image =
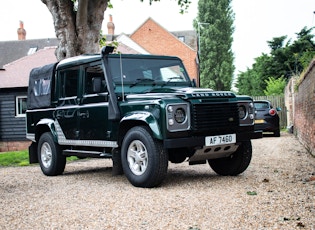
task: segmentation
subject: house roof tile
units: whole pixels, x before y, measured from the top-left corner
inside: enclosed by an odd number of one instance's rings
[[[12,62],[27,55],[31,48],[35,48],[36,51],[45,48],[43,47],[53,46],[57,46],[59,42],[57,38],[49,38],[47,39],[31,39],[27,40],[5,41],[0,41],[0,67],[1,69],[4,65]]]
[[[52,63],[57,62],[57,60],[54,53],[56,48],[55,46],[51,47],[46,47],[32,54],[21,58],[4,66],[4,69],[0,70],[0,88],[9,88],[26,87],[28,86],[29,74],[32,69],[38,67],[48,64]]]

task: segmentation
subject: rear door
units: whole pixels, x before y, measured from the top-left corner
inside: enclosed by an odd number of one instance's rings
[[[77,117],[77,114],[79,110],[79,99],[80,75],[80,71],[79,67],[75,67],[63,70],[58,73],[59,75],[59,81],[58,83],[60,91],[56,109],[54,112],[54,118],[59,140],[58,139],[59,143],[64,144],[70,144],[68,140],[75,140],[79,139],[79,125]]]

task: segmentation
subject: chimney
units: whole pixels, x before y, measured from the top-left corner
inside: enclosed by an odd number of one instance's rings
[[[108,31],[108,35],[114,35],[115,25],[114,26],[112,15],[109,15],[109,22],[107,24]]]
[[[26,38],[26,30],[24,29],[24,25],[23,21],[20,21],[20,29],[19,27],[17,31],[18,35],[18,40],[25,40]]]

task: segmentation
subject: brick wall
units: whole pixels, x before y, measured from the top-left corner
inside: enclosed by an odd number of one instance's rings
[[[0,144],[0,152],[16,151],[27,150],[29,146],[32,143],[29,141],[1,141]]]
[[[179,39],[172,34],[166,30],[153,20],[150,18],[144,22],[134,33],[130,35],[130,38],[140,45],[151,54],[162,55],[177,56],[181,58],[190,77],[197,80],[198,73],[197,69],[196,58],[197,52],[187,45],[179,40]]]
[[[298,81],[297,79],[297,84],[298,88],[294,96],[294,112],[293,116],[294,122],[294,132],[298,138],[301,143],[308,149],[311,154],[315,156],[315,58],[311,63],[307,70],[302,75]]]

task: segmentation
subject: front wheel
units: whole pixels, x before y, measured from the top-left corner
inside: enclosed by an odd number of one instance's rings
[[[252,157],[252,148],[251,141],[245,141],[238,147],[237,151],[228,157],[208,160],[208,162],[211,168],[218,174],[224,176],[235,176],[245,171],[249,165]]]
[[[168,165],[168,155],[166,151],[165,151],[161,142],[153,138],[149,128],[142,126],[131,128],[126,134],[123,140],[121,152],[121,159],[124,173],[131,184],[137,187],[146,187],[148,188],[158,186],[163,180],[166,177]]]
[[[65,168],[66,162],[66,156],[62,155],[60,146],[56,143],[54,141],[51,133],[47,132],[40,137],[38,145],[38,157],[40,166],[43,173],[48,176],[54,176],[62,174]]]

